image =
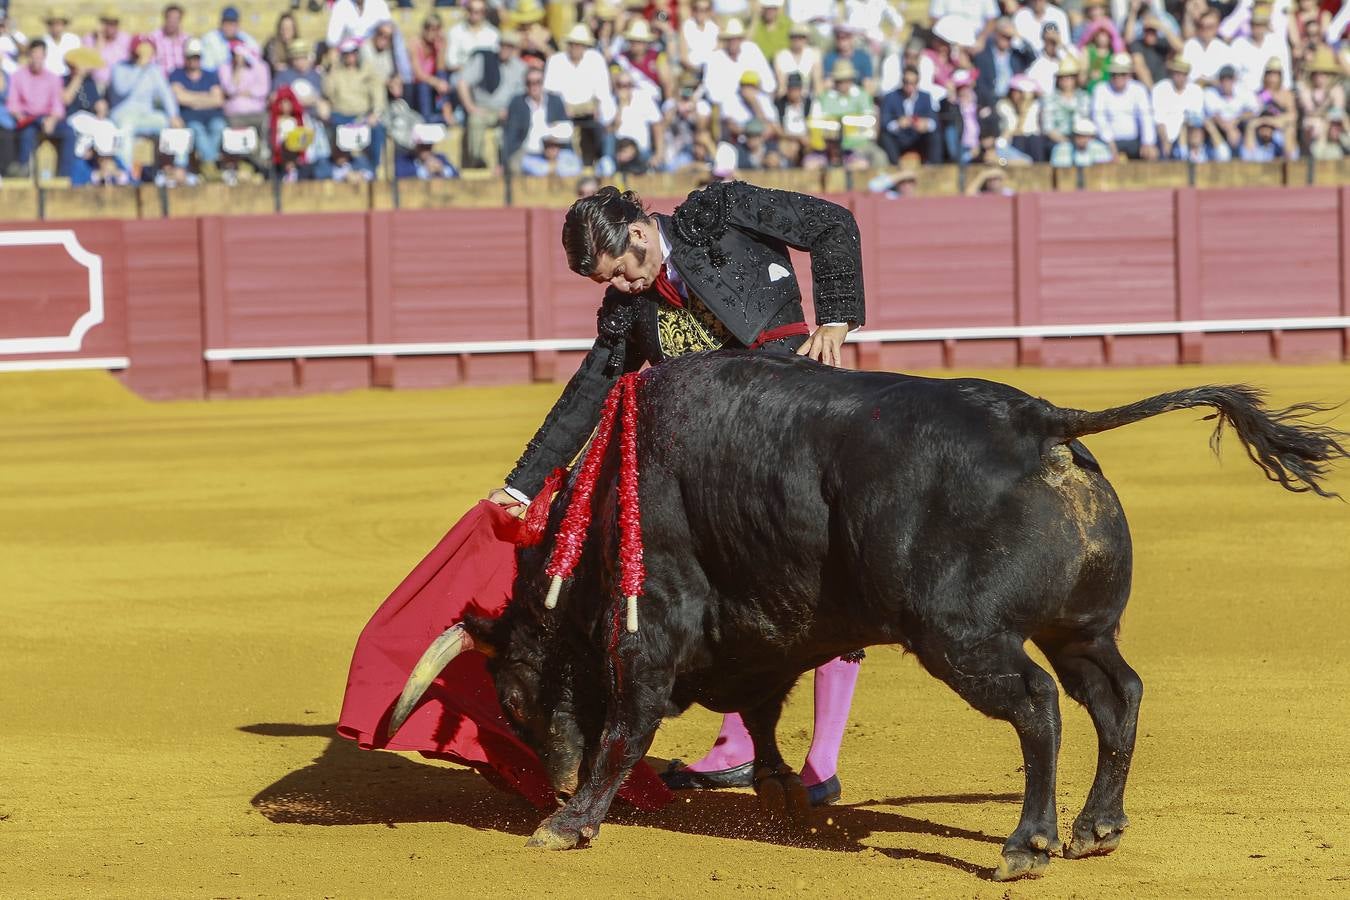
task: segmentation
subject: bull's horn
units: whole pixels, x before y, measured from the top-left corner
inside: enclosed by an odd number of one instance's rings
[[[434,679],[444,670],[446,666],[462,652],[475,649],[475,643],[472,637],[461,624],[456,624],[444,632],[428,647],[416,664],[404,687],[392,713],[388,732],[391,736],[399,730]]]
[[[548,591],[544,602],[545,608],[552,609],[556,607],[563,583],[563,577],[556,575],[552,577]]]
[[[638,629],[637,598],[636,595],[628,595],[626,602],[626,630],[630,633],[636,633]]]

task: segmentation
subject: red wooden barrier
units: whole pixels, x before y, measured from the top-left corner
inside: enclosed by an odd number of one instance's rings
[[[119,369],[129,386],[149,397],[237,396],[378,386],[395,387],[566,379],[592,336],[602,288],[569,272],[559,242],[562,211],[517,208],[415,211],[0,225],[0,369],[84,367]],[[834,195],[858,217],[863,244],[869,322],[848,344],[849,359],[867,368],[911,369],[985,365],[1105,365],[1215,361],[1338,359],[1350,358],[1350,188],[1042,194],[890,200],[873,195]],[[810,313],[809,258],[794,251],[793,259]],[[668,212],[677,201],[657,199],[654,208]]]

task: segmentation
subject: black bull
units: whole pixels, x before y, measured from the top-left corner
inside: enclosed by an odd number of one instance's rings
[[[1303,421],[1313,404],[1269,412],[1249,387],[1198,387],[1099,412],[1062,409],[1003,384],[973,379],[944,380],[832,369],[797,358],[729,352],[673,360],[641,376],[638,451],[646,576],[638,633],[624,631],[618,582],[617,440],[612,441],[593,496],[594,513],[583,559],[554,610],[545,609],[545,562],[569,495],[559,494],[542,547],[522,550],[514,602],[496,622],[471,620],[446,633],[451,654],[468,642],[488,653],[503,710],[542,758],[566,803],[540,826],[532,845],[571,848],[594,838],[624,776],[648,749],[661,719],[697,703],[716,711],[740,711],[755,744],[756,790],[766,804],[797,820],[807,809],[801,781],[785,764],[774,737],[783,702],[800,674],[846,652],[876,644],[899,644],[975,708],[1016,728],[1024,757],[1025,789],[1021,820],[1003,848],[997,878],[1035,874],[1060,847],[1068,858],[1112,851],[1127,825],[1123,799],[1143,683],[1118,652],[1116,636],[1131,584],[1131,541],[1123,509],[1096,461],[1075,439],[1185,407],[1213,407],[1221,429],[1230,424],[1254,463],[1285,488],[1331,496],[1320,483],[1332,461],[1347,456],[1338,431]],[[1061,726],[1056,682],[1027,655],[1027,639],[1044,652],[1069,697],[1088,707],[1100,741],[1096,777],[1065,847],[1056,822],[1055,777]],[[408,700],[424,686],[414,674]]]

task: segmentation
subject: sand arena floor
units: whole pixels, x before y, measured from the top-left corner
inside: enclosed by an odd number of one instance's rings
[[[1020,758],[1012,728],[983,718],[893,648],[869,653],[843,751],[844,804],[822,815],[814,846],[763,831],[749,792],[702,793],[653,816],[617,810],[591,850],[555,855],[523,848],[537,814],[465,770],[386,753],[362,753],[332,733],[353,641],[370,612],[464,509],[498,481],[558,391],[551,386],[160,405],[141,402],[101,375],[0,376],[0,896],[790,896],[897,897],[1350,896],[1350,506],[1279,491],[1231,444],[1221,464],[1210,455],[1199,413],[1176,413],[1089,441],[1121,495],[1136,536],[1136,581],[1122,648],[1147,685],[1127,806],[1134,824],[1115,856],[1053,863],[1044,879],[1003,886],[984,880],[1019,812]],[[1239,379],[1269,386],[1276,401],[1350,399],[1350,366],[990,373],[1066,405],[1101,407],[1177,386]],[[1066,700],[1059,788],[1062,834],[1080,808],[1093,772],[1096,742],[1086,712]],[[694,758],[713,736],[717,717],[697,709],[662,727],[652,755]],[[800,760],[809,741],[810,679],[795,694],[781,730],[790,759]]]

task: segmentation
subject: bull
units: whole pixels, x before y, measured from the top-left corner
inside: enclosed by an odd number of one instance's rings
[[[1110,482],[1079,439],[1174,410],[1209,406],[1218,420],[1213,445],[1228,425],[1262,473],[1287,490],[1336,497],[1323,484],[1332,464],[1346,457],[1345,434],[1307,418],[1328,408],[1308,403],[1272,411],[1249,386],[1205,386],[1165,393],[1128,405],[1095,412],[1059,407],[998,382],[840,370],[799,359],[732,351],[676,359],[641,374],[636,422],[646,578],[637,633],[625,627],[619,565],[621,515],[618,441],[601,455],[584,555],[552,610],[544,564],[575,483],[553,501],[545,544],[521,551],[514,602],[498,620],[467,619],[432,645],[392,717],[395,729],[448,658],[468,648],[487,653],[503,710],[515,729],[537,751],[564,803],[533,834],[530,845],[565,850],[593,840],[627,771],[646,754],[660,721],[697,703],[718,712],[740,711],[755,745],[755,789],[763,804],[795,822],[809,810],[801,779],[785,764],[774,735],[784,701],[800,675],[841,654],[874,645],[898,644],[978,711],[1014,726],[1023,754],[1025,785],[1020,821],[1006,841],[994,877],[1003,880],[1041,873],[1057,851],[1072,859],[1116,850],[1128,823],[1123,803],[1144,684],[1117,649],[1117,634],[1130,589],[1133,550],[1125,515]],[[1043,652],[1068,696],[1087,708],[1099,737],[1096,775],[1066,845],[1058,837],[1055,786],[1061,723],[1056,681],[1025,652],[1029,640]]]

